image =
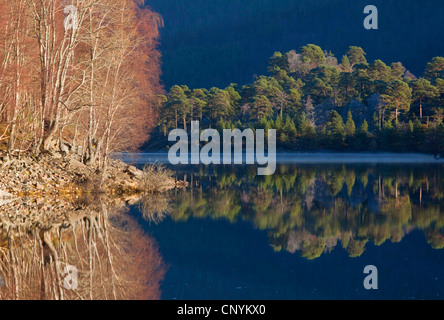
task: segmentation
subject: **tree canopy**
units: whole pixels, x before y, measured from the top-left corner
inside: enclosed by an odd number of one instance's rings
[[[252,83],[241,86],[233,84],[224,89],[198,89],[198,112],[190,111],[189,102],[197,91],[173,85],[168,95],[169,99],[164,103],[159,129],[154,134],[154,140],[165,141],[159,145],[166,146],[165,138],[169,129],[188,127],[192,119],[201,121],[201,128],[214,127],[221,129],[237,128],[242,129],[251,128],[276,129],[278,133],[278,147],[294,150],[312,150],[325,149],[332,150],[375,151],[380,150],[443,153],[442,143],[436,143],[443,136],[444,82],[440,57],[433,58],[426,66],[423,77],[413,75],[399,62],[388,64],[379,59],[369,63],[362,47],[350,46],[339,64],[333,53],[313,44],[309,44],[286,53],[275,52],[269,60],[269,74],[257,76]],[[183,100],[187,107],[180,107]],[[178,99],[176,90],[182,93]]]

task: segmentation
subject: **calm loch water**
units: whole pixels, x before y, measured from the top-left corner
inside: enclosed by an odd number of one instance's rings
[[[165,196],[146,199],[149,205],[132,207],[130,213],[156,242],[167,269],[160,288],[162,299],[444,299],[444,167],[441,163],[426,162],[418,164],[401,163],[352,163],[344,164],[326,163],[309,164],[285,162],[278,164],[275,176],[257,177],[255,167],[234,166],[194,167],[175,167],[177,178],[189,181],[189,188],[175,191]],[[363,272],[367,264],[378,267],[378,290],[367,291],[362,284],[366,276]]]
[[[174,167],[177,180],[187,180],[190,187],[159,195],[144,195],[142,201],[136,198],[114,199],[105,196],[47,199],[16,199],[0,203],[0,299],[221,299],[444,299],[444,166],[442,162],[424,158],[398,157],[383,162],[380,158],[367,158],[362,162],[346,157],[334,159],[307,156],[296,159],[286,156],[284,161],[280,161],[273,176],[257,176],[257,168],[250,166],[190,166]],[[364,289],[364,268],[369,264],[378,268],[378,291]],[[150,155],[139,155],[124,158],[139,167],[159,159]]]

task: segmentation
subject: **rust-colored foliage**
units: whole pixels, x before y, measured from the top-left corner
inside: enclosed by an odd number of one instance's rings
[[[7,217],[0,219],[0,290],[0,300],[144,300],[156,300],[161,298],[160,285],[164,277],[166,269],[154,240],[146,235],[137,222],[127,215],[124,208],[110,208],[103,202],[75,211],[68,210],[61,216],[70,217],[57,219],[56,212],[52,212],[52,222],[48,221],[37,227],[25,219],[18,222],[7,221]],[[67,287],[65,281],[69,275],[65,272],[68,265],[77,269],[76,286],[71,288]],[[17,210],[28,210],[24,207]]]
[[[163,23],[161,17],[143,5],[143,1],[137,0],[36,0],[16,1],[0,0],[0,143],[7,147],[9,152],[26,151],[38,153],[42,150],[59,150],[63,144],[67,144],[87,162],[91,164],[117,150],[121,151],[137,148],[147,139],[156,119],[156,96],[163,91],[160,82],[160,54],[157,48],[160,27]],[[65,20],[69,14],[65,9],[70,4],[77,9],[78,28],[65,28]]]

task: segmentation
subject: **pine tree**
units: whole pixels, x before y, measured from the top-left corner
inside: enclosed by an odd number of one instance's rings
[[[348,57],[349,56],[344,55],[342,58],[342,61],[340,66],[342,71],[345,72],[351,72],[352,70],[350,61]]]
[[[353,137],[355,134],[356,128],[355,123],[353,119],[351,111],[349,111],[347,121],[345,126],[345,130],[347,137]]]
[[[297,137],[297,130],[294,121],[289,117],[287,117],[284,125],[283,130],[286,134],[288,138],[288,141],[292,143],[296,143]]]
[[[325,64],[326,62],[326,58],[324,52],[319,46],[311,44],[307,44],[309,45],[304,46],[301,48],[302,56],[302,62],[310,64],[311,68],[315,68]]]
[[[402,80],[402,78],[406,70],[404,66],[403,66],[401,62],[391,63],[391,77],[392,81],[398,80]]]
[[[289,69],[289,65],[287,55],[284,55],[280,52],[275,52],[273,56],[269,59],[269,66],[268,70],[271,74],[275,74],[281,70],[287,71],[287,73]]]
[[[367,136],[368,138],[369,133],[369,129],[368,122],[365,120],[364,120],[360,128],[360,132],[361,134]]]
[[[398,121],[399,110],[409,111],[412,97],[412,91],[410,87],[406,83],[402,81],[396,80],[388,87],[386,94],[382,95],[382,100],[386,103],[388,107],[395,110],[395,116],[396,124]]]
[[[349,46],[349,51],[347,52],[347,56],[353,68],[356,64],[367,63],[367,61],[365,57],[366,53],[364,51],[361,47],[351,46],[350,48]]]
[[[372,81],[376,81],[378,80],[383,81],[387,83],[390,82],[391,74],[391,68],[386,65],[383,61],[379,60],[375,60],[370,66],[369,71],[370,80]]]
[[[412,81],[410,85],[412,89],[413,99],[414,102],[418,102],[419,104],[419,110],[420,118],[422,121],[423,117],[423,103],[428,99],[432,99],[436,97],[438,93],[437,89],[427,80],[422,78],[421,79]]]
[[[252,106],[252,117],[258,121],[263,118],[267,118],[271,116],[273,112],[271,103],[267,97],[263,95],[261,95],[254,98]]]
[[[328,118],[329,118],[326,127],[326,133],[325,131],[327,141],[330,147],[337,149],[342,149],[345,141],[346,134],[343,120],[341,116],[335,111],[331,111]]]
[[[434,57],[431,62],[428,63],[427,66],[425,73],[425,77],[429,80],[432,81],[438,78],[444,78],[444,57]]]

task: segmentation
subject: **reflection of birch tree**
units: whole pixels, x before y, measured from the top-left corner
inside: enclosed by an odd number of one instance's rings
[[[160,298],[159,283],[164,273],[164,266],[152,240],[146,237],[133,220],[123,212],[109,209],[103,202],[100,207],[84,209],[67,214],[64,220],[47,226],[36,224],[14,224],[0,218],[2,229],[0,236],[0,274],[3,286],[0,286],[0,299],[40,299],[44,300],[81,299],[156,299]],[[74,290],[67,290],[64,285],[65,275],[64,271],[66,266],[75,266],[78,270],[78,287]]]

